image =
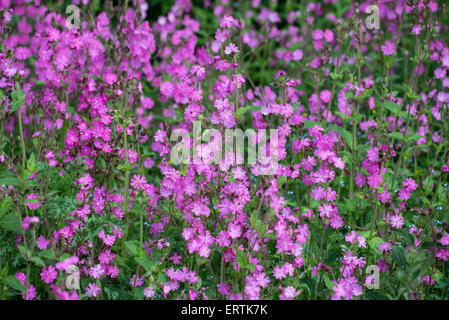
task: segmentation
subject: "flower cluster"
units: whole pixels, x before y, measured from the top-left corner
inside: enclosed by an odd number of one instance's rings
[[[47,299],[393,299],[432,299],[444,297],[447,286],[449,251],[448,182],[449,44],[445,36],[449,24],[444,1],[377,1],[381,27],[370,30],[365,23],[369,1],[294,1],[285,5],[274,1],[269,9],[258,0],[238,2],[178,0],[153,12],[143,0],[128,1],[126,6],[100,6],[72,0],[84,13],[78,28],[68,28],[61,1],[0,1],[0,239],[1,283],[5,283],[0,298]],[[179,164],[172,159],[177,146],[194,151]],[[278,162],[247,161],[254,145],[264,157]],[[228,136],[226,132],[245,132],[240,150]],[[180,145],[172,136],[181,128],[186,134]],[[194,130],[198,124],[218,135],[199,134]],[[262,135],[272,129],[276,136]]]

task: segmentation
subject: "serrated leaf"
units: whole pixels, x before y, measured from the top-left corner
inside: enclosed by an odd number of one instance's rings
[[[21,233],[23,231],[22,230],[19,218],[17,216],[10,214],[5,216],[0,219],[0,227],[1,227],[5,230],[17,233]]]
[[[393,247],[392,252],[392,257],[394,261],[397,265],[402,267],[406,265],[405,250],[403,247],[400,247],[396,245],[396,246]]]
[[[21,181],[15,177],[11,177],[6,177],[0,178],[0,185],[11,186],[19,186],[21,185]]]
[[[383,241],[382,238],[378,237],[371,238],[373,239],[368,240],[368,244],[369,244],[371,248],[377,252],[379,252],[379,247],[381,242]]]

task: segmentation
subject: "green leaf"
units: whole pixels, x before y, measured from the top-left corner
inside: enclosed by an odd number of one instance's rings
[[[346,120],[347,118],[346,114],[339,112],[340,111],[335,111],[335,114],[339,115],[343,120]]]
[[[332,72],[328,75],[330,76],[332,80],[341,79],[343,78],[343,74],[341,73]]]
[[[286,176],[280,176],[277,180],[278,188],[281,189],[283,185],[287,182],[287,180]]]
[[[62,254],[59,258],[59,262],[61,262],[71,257],[72,257],[72,255],[68,253],[66,253]]]
[[[31,259],[32,263],[33,261],[36,265],[44,267],[45,265],[45,264],[41,258],[36,256],[34,257],[32,257]]]
[[[245,268],[249,263],[249,257],[246,255],[247,254],[239,249],[237,249],[237,254],[236,259],[238,264],[243,268]]]
[[[345,93],[344,96],[349,99],[353,98],[354,97],[354,93],[351,91],[349,91]]]
[[[147,256],[142,256],[138,257],[133,258],[142,266],[143,266],[146,271],[150,268],[151,262],[150,258]]]
[[[444,290],[449,287],[449,279],[445,278],[440,278],[442,279],[439,279],[435,285],[436,288],[440,289],[444,289]]]
[[[125,242],[125,245],[129,252],[132,256],[138,256],[138,248],[140,248],[140,243],[136,240],[130,240]]]
[[[251,228],[255,229],[256,228],[257,218],[256,214],[257,213],[253,212],[250,217],[250,224]]]
[[[304,128],[311,128],[315,126],[316,125],[320,126],[321,128],[321,124],[320,122],[312,121],[307,120],[307,121],[304,122]]]
[[[405,139],[407,141],[416,141],[424,137],[418,134],[409,134],[411,135],[407,135]]]
[[[0,185],[11,186],[19,186],[21,185],[21,181],[15,177],[11,176],[10,177],[6,177],[0,178]]]
[[[402,267],[406,265],[405,250],[403,247],[400,247],[396,245],[396,246],[393,247],[392,252],[392,256],[394,261],[397,265]]]
[[[21,89],[15,90],[17,91],[12,92],[11,96],[12,100],[11,105],[11,109],[10,113],[12,113],[14,112],[25,103],[25,92]]]
[[[368,243],[373,250],[377,252],[381,252],[379,250],[380,243],[383,241],[382,238],[378,237],[374,237],[373,239],[368,240]]]
[[[388,134],[388,136],[394,139],[396,139],[401,141],[405,140],[404,139],[403,135],[399,132],[392,132]]]
[[[368,300],[391,300],[391,298],[384,294],[380,293],[381,292],[370,290],[372,291],[368,291],[364,294],[364,298]]]
[[[24,91],[20,89],[18,92],[18,101],[21,102],[25,102],[25,97],[26,95]]]
[[[22,231],[19,218],[15,215],[9,214],[10,215],[3,216],[0,220],[0,227],[1,227],[7,231],[10,231],[16,233],[21,233]]]
[[[51,260],[55,260],[56,258],[55,253],[53,249],[46,249],[48,250],[44,250],[38,253],[39,257]]]
[[[30,156],[27,161],[27,170],[31,173],[32,173],[36,170],[37,166],[37,164],[34,152],[30,155]]]
[[[437,154],[439,154],[444,147],[449,143],[449,140],[447,140],[444,142],[439,144],[437,148]]]
[[[332,290],[332,289],[335,285],[335,283],[330,280],[328,275],[326,273],[323,277],[326,287],[330,290]]]
[[[3,283],[11,287],[16,290],[23,292],[25,292],[26,289],[25,288],[19,280],[15,277],[11,275],[9,276],[7,276],[3,281]]]
[[[249,264],[245,266],[245,268],[250,270],[254,272],[255,270],[255,265],[253,264]]]
[[[385,101],[384,104],[384,108],[388,110],[393,113],[393,114],[398,115],[400,108],[398,104],[394,102],[390,101]]]
[[[360,96],[356,96],[357,100],[361,101],[371,96],[372,96],[373,90],[374,89],[367,89],[369,90],[365,90]]]

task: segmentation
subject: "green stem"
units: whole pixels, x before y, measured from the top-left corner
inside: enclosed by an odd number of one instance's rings
[[[128,202],[129,176],[129,170],[127,166],[126,168],[125,175],[125,191],[124,208],[125,216],[128,212]],[[126,127],[124,130],[124,139],[125,153],[126,165],[128,166],[128,151],[127,138]]]
[[[24,140],[23,133],[22,121],[21,112],[21,107],[20,107],[17,109],[18,113],[19,127],[21,143],[22,155],[22,176],[24,173],[25,169],[26,157]]]

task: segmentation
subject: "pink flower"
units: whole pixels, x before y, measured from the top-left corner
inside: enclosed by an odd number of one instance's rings
[[[137,174],[136,176],[135,174],[131,180],[131,183],[130,183],[133,188],[137,190],[143,190],[147,184],[146,178]]]
[[[33,300],[36,296],[36,291],[35,287],[31,284],[29,284],[28,287],[28,291],[26,292],[22,292],[21,294],[23,298],[24,299],[29,300]],[[26,288],[26,278],[27,278],[25,274],[21,272],[15,274],[15,277],[21,282],[22,286]]]
[[[42,250],[45,250],[48,246],[50,242],[44,237],[41,234],[37,240],[37,247]]]
[[[331,96],[331,91],[327,90],[322,90],[320,94],[320,98],[323,102],[324,103],[329,103]]]
[[[293,52],[293,54],[292,59],[296,61],[300,61],[303,57],[303,53],[302,50],[298,49]]]
[[[100,295],[101,291],[101,289],[94,283],[89,283],[89,284],[86,289],[86,294],[87,296],[92,298],[93,297],[98,297]]]
[[[89,275],[93,277],[94,279],[98,279],[102,276],[104,275],[104,269],[102,265],[98,264],[95,265],[89,269]]]
[[[227,28],[238,27],[238,21],[231,16],[224,16],[220,21],[220,27],[223,28]]]
[[[57,276],[57,272],[55,268],[56,267],[50,266],[43,268],[41,274],[40,274],[43,281],[48,284],[53,282],[56,278]]]
[[[71,257],[66,259],[62,261],[57,263],[55,267],[56,267],[56,269],[61,271],[65,271],[71,267],[71,266],[76,264],[79,262],[79,258],[77,256],[73,256]]]
[[[385,56],[386,55],[392,55],[395,51],[395,45],[394,41],[386,41],[384,45],[381,46],[381,49]]]
[[[155,293],[155,289],[154,291],[153,287],[149,286],[144,289],[144,295],[146,299],[149,299],[153,297]]]
[[[383,252],[383,251],[387,252],[391,250],[392,250],[392,246],[391,243],[387,242],[381,242],[381,244],[379,246],[379,251]]]
[[[390,218],[390,222],[392,226],[398,229],[401,229],[403,225],[404,221],[404,218],[402,216],[398,215],[395,215]]]
[[[368,186],[371,188],[379,188],[381,185],[383,181],[382,176],[376,172],[368,176]]]
[[[399,198],[404,201],[408,200],[409,198],[410,200],[411,193],[405,189],[400,189],[398,195],[399,193]]]
[[[222,283],[221,282],[218,286],[218,292],[223,295],[229,295],[230,291],[230,286],[228,285],[226,285]]]
[[[438,68],[434,71],[434,75],[436,79],[441,79],[446,77],[446,72],[448,71],[444,68]]]
[[[151,158],[149,157],[145,159],[143,163],[144,167],[147,169],[151,169],[154,165],[154,160]]]
[[[440,259],[445,261],[449,260],[449,250],[447,249],[437,249],[435,256]]]
[[[442,245],[449,245],[449,234],[447,233],[445,233],[440,240],[439,240]]]
[[[233,223],[230,223],[228,227],[228,229],[229,235],[231,239],[237,239],[241,234],[241,228],[240,226]]]
[[[417,189],[418,186],[414,180],[410,178],[408,178],[403,182],[403,186],[405,187],[408,192],[411,192]]]
[[[360,188],[362,188],[365,184],[366,179],[362,173],[357,173],[356,176],[356,182],[355,180],[356,185]]]
[[[38,224],[40,220],[39,218],[35,216],[31,217],[28,216],[23,219],[23,221],[22,226],[24,230],[28,230],[30,227],[31,223]]]
[[[413,34],[418,35],[421,33],[422,27],[419,25],[415,25],[414,27],[413,25],[412,32]]]
[[[154,136],[155,141],[163,143],[167,138],[167,134],[164,130],[160,129],[157,131],[156,132]]]
[[[131,148],[132,149],[128,149],[128,159],[129,163],[136,163],[136,162],[138,158],[138,154],[135,150]]]
[[[239,50],[237,46],[235,44],[231,43],[225,48],[224,53],[227,55],[229,55],[233,53],[237,53]]]
[[[40,201],[38,196],[32,193],[26,197],[26,200],[25,205],[31,210],[35,210],[40,207]]]
[[[301,290],[296,290],[295,288],[291,286],[287,286],[282,292],[280,296],[279,295],[280,300],[292,300],[302,292]]]
[[[383,190],[382,192],[378,194],[378,199],[383,203],[389,202],[387,201],[389,200],[391,195],[390,194],[387,190]]]
[[[138,287],[142,286],[143,282],[143,277],[137,277],[137,278],[136,280],[136,275],[133,275],[130,280],[130,285],[133,287]]]

